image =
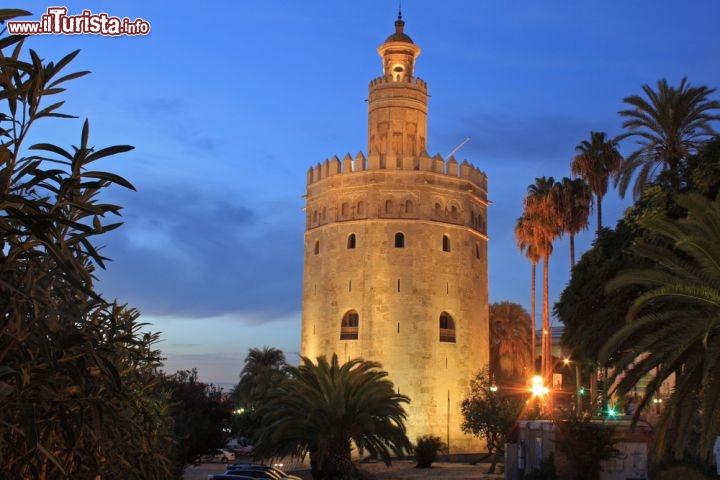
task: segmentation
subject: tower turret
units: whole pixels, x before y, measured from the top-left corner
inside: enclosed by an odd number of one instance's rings
[[[383,76],[372,80],[369,87],[368,150],[369,154],[388,154],[417,156],[425,150],[427,134],[427,86],[425,82],[414,77],[415,62],[421,50],[404,31],[404,22],[399,14],[395,24],[395,30],[378,49],[383,62]]]

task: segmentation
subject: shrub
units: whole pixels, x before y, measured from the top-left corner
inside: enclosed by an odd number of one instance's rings
[[[430,468],[437,456],[438,452],[445,452],[447,449],[447,445],[437,436],[425,435],[417,438],[417,444],[414,449],[416,461],[416,468]]]

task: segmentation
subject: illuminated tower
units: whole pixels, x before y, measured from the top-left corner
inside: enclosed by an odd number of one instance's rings
[[[404,32],[404,23],[399,15],[393,34],[377,49],[383,61],[383,75],[370,81],[368,105],[368,153],[329,159],[309,169],[307,179],[301,354],[310,358],[337,353],[341,360],[359,357],[380,362],[400,392],[410,397],[408,427],[410,440],[421,434],[434,434],[449,443],[452,452],[479,451],[479,441],[462,433],[460,404],[468,391],[470,378],[488,362],[487,213],[487,179],[484,173],[468,163],[426,154],[428,85],[414,75],[415,62],[421,51]]]

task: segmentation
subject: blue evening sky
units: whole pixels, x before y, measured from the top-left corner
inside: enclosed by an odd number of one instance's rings
[[[135,151],[105,161],[97,167],[122,174],[137,186],[137,193],[114,188],[105,199],[124,205],[124,226],[103,239],[105,254],[113,259],[98,286],[105,295],[138,308],[152,330],[161,332],[167,371],[197,367],[201,380],[223,385],[235,383],[248,348],[266,345],[283,349],[294,364],[299,349],[304,221],[303,198],[307,168],[327,158],[367,150],[367,86],[382,71],[376,48],[393,30],[398,2],[374,0],[333,2],[262,0],[214,1],[209,2],[128,0],[46,2],[31,0],[12,5],[30,10],[35,20],[51,6],[61,3],[74,15],[85,9],[114,16],[145,19],[152,26],[150,35],[114,38],[90,35],[33,37],[26,43],[44,58],[55,61],[76,48],[83,51],[70,68],[94,73],[69,84],[64,111],[81,117],[75,120],[48,120],[38,126],[30,142],[53,142],[67,147],[78,142],[82,119],[91,120],[91,143],[99,147],[117,144],[134,144]],[[567,177],[575,146],[593,130],[619,134],[622,99],[665,77],[674,86],[686,75],[693,85],[720,86],[720,1],[620,0],[593,1],[481,0],[446,1],[408,0],[402,2],[406,31],[422,49],[415,72],[430,85],[428,152],[445,156],[468,136],[472,139],[455,155],[485,170],[489,179],[489,285],[491,302],[510,300],[530,307],[530,263],[517,251],[513,230],[527,186],[540,176]],[[558,241],[550,263],[551,301],[555,301],[569,278],[568,240]],[[603,202],[604,224],[613,226],[629,203],[612,190]],[[590,246],[592,230],[576,239],[579,254]],[[624,142],[622,152],[632,151],[632,141]]]

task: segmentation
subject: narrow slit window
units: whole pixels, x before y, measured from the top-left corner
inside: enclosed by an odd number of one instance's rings
[[[353,233],[349,235],[347,241],[347,249],[355,249],[356,247],[356,235]]]
[[[320,243],[318,239],[315,243],[314,248],[314,254],[317,255],[319,254],[320,248]]]
[[[450,239],[448,235],[443,235],[442,240],[442,250],[445,252],[450,252],[451,250],[451,246]]]
[[[395,234],[395,248],[404,248],[405,244],[405,237],[403,233],[399,232]]]

